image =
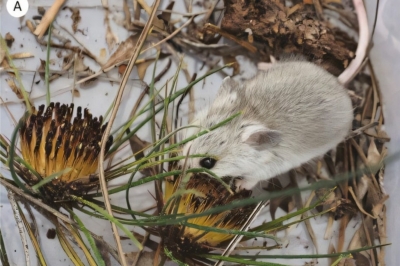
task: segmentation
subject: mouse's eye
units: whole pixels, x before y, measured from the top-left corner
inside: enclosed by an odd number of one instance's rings
[[[217,161],[213,158],[207,157],[208,158],[203,158],[200,162],[200,166],[204,167],[205,168],[209,169],[213,168],[216,162]]]

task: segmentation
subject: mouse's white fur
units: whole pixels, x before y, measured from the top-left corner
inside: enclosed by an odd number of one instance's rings
[[[190,136],[219,123],[237,113],[243,112],[227,124],[212,131],[186,144],[183,148],[183,155],[190,154],[207,154],[218,159],[211,171],[221,177],[226,176],[240,178],[236,183],[238,189],[251,189],[258,181],[268,179],[285,172],[327,152],[343,140],[350,130],[353,117],[351,100],[343,86],[339,84],[337,78],[321,68],[311,63],[303,61],[292,62],[278,62],[274,64],[266,71],[261,71],[252,79],[239,83],[230,78],[225,78],[216,98],[209,108],[200,112],[193,124],[198,126],[187,131],[185,136]],[[200,167],[200,158],[189,158],[186,165],[190,168]]]

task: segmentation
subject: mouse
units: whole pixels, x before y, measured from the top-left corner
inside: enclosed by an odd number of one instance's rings
[[[182,145],[182,155],[193,155],[200,154],[205,156],[199,157],[187,157],[183,160],[178,163],[188,169],[195,168],[207,168],[219,177],[232,177],[232,185],[236,191],[253,189],[259,181],[267,180],[284,173],[328,152],[342,142],[349,133],[351,129],[353,118],[353,109],[351,100],[347,91],[337,78],[322,68],[308,61],[292,59],[278,61],[263,71],[258,71],[253,78],[240,82],[228,77],[224,79],[213,102],[209,106],[198,113],[192,123],[193,127],[183,130],[183,136],[188,137],[210,128],[238,113],[240,114],[227,123]]]

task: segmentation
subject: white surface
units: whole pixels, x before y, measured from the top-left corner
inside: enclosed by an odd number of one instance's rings
[[[400,4],[398,0],[381,0],[380,16],[375,37],[375,45],[372,55],[374,62],[376,74],[378,75],[385,103],[385,115],[388,133],[392,138],[389,151],[393,152],[396,147],[400,147],[399,128],[400,123],[398,114],[395,110],[399,102],[400,66],[393,66],[400,58],[399,44],[400,30],[397,22],[400,15]],[[45,48],[39,46],[26,27],[18,29],[21,25],[19,19],[13,18],[6,13],[4,0],[1,9],[0,29],[3,37],[9,30],[16,40],[10,52],[30,52],[34,54],[35,58],[23,60],[16,60],[15,64],[20,68],[35,71],[39,65],[39,58],[45,59]],[[85,36],[78,32],[75,36],[98,57],[102,48],[106,48],[105,39],[104,14],[100,1],[71,1],[67,2],[73,6],[92,5],[100,8],[80,8],[82,20],[78,28],[84,28]],[[396,253],[400,248],[400,244],[397,240],[400,236],[400,230],[395,226],[395,221],[400,219],[396,205],[400,200],[400,194],[395,190],[400,184],[396,174],[400,173],[400,163],[396,164],[388,165],[385,177],[386,188],[391,197],[388,203],[388,234],[394,246],[388,248],[387,257],[387,265],[400,265],[399,259]],[[105,81],[100,81],[89,88],[79,89],[81,96],[74,99],[75,104],[90,108],[91,112],[97,116],[104,113],[109,106],[118,88],[118,84]],[[0,187],[0,196],[1,228],[5,238],[10,261],[17,265],[24,265],[21,243],[4,188]],[[268,252],[268,254],[311,254],[315,252],[310,240],[304,230],[304,225],[292,227],[283,244],[288,244],[287,248]],[[46,230],[52,227],[39,213],[36,217],[42,237],[41,242],[45,247],[45,256],[50,265],[72,265],[61,250],[57,240],[47,240],[45,236]],[[201,83],[196,85],[195,90],[197,108],[204,106],[213,98],[223,77],[217,74],[207,78],[205,84]],[[127,87],[122,108],[115,125],[120,124],[127,116],[140,91],[130,83]],[[114,244],[110,227],[108,223],[82,215],[85,224],[90,225],[90,229],[102,236],[110,243]],[[148,191],[152,192],[152,185],[141,186],[139,191],[132,191],[132,202],[138,210],[154,203]],[[316,231],[319,236],[319,253],[327,253],[327,246],[331,240],[336,246],[338,230],[334,230],[333,238],[326,241],[321,239],[325,230],[326,217],[311,220]],[[23,81],[26,89],[31,92],[31,96],[35,98],[45,94],[45,88],[42,79],[38,85],[32,83],[34,72],[23,72]],[[1,105],[1,133],[9,137],[14,127],[11,119],[5,108]],[[16,97],[5,82],[6,75],[0,74],[0,81],[1,97],[6,101],[17,101]],[[51,83],[52,93],[71,86],[72,81],[65,76]],[[71,29],[70,11],[63,10],[57,18],[57,24]],[[190,73],[198,72],[198,77],[206,72],[206,68],[199,72],[202,63],[196,62],[190,58],[185,58]],[[37,14],[36,7],[54,1],[30,1],[30,10],[25,19]],[[17,120],[23,112],[23,106],[19,103],[14,103],[7,105]],[[129,36],[127,32],[113,23],[113,29],[121,42]],[[67,103],[71,102],[72,97],[70,92],[66,92],[56,97],[55,101]],[[255,66],[248,62],[241,68],[246,71],[241,75],[248,78]],[[124,195],[120,194],[112,196],[112,203],[120,204],[125,207]],[[305,261],[295,260],[288,261],[280,260],[271,260],[278,263],[287,263],[291,265],[303,265]],[[170,78],[175,71],[177,64],[173,65],[165,77]],[[85,60],[94,71],[99,70],[97,66],[90,60]],[[125,241],[124,249],[127,253],[132,250],[132,246]],[[139,136],[150,141],[147,131],[142,131]],[[186,82],[181,74],[178,87],[184,86]],[[35,105],[44,103],[44,98],[34,99]],[[121,19],[123,13],[113,14],[113,19]],[[51,66],[51,69],[59,69],[60,65],[56,59],[56,64]],[[263,240],[252,241],[253,246],[262,244]],[[351,225],[355,226],[359,223],[358,219],[352,219]],[[145,80],[149,81],[152,67],[150,67]],[[328,265],[326,260],[318,260],[319,265]],[[57,50],[53,49],[51,58],[55,59]],[[158,69],[162,69],[166,62],[159,64]],[[0,168],[1,173],[6,174],[7,170]],[[32,250],[31,255],[34,264],[35,257]],[[110,76],[117,77],[115,70]],[[40,79],[38,75],[34,78],[35,82]],[[136,78],[135,70],[131,78]],[[264,219],[270,219],[268,214]],[[168,5],[165,0],[163,6]],[[110,53],[107,48],[107,57]],[[160,81],[159,86],[164,83]],[[282,211],[276,214],[281,215]]]
[[[400,24],[398,23],[400,15],[400,1],[396,0],[381,0],[379,10],[376,31],[373,39],[374,46],[371,52],[371,57],[380,87],[383,99],[386,130],[392,140],[388,144],[389,154],[393,154],[400,151],[400,108],[399,110],[400,97]],[[399,191],[400,185],[400,159],[387,165],[385,172],[385,188],[390,197],[387,203],[387,229],[388,241],[393,244],[387,247],[386,262],[388,266],[395,265],[400,265],[400,258],[399,254],[400,248],[400,229],[399,225],[400,217],[400,207],[399,209],[400,195]],[[369,5],[369,12],[372,17],[375,1],[366,1]]]

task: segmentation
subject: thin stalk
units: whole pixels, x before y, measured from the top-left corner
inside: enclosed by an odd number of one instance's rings
[[[175,262],[180,266],[189,266],[189,264],[183,263],[174,257],[171,251],[169,251],[165,246],[164,248],[164,252],[166,256],[170,259],[171,259],[171,261]]]
[[[134,166],[143,162],[147,162],[150,159],[164,155],[171,152],[178,152],[179,150],[174,151],[169,149],[168,150],[162,149],[162,151],[157,153],[153,152],[140,159],[135,161],[128,165]],[[181,130],[192,127],[199,127],[194,125],[193,125],[189,125],[184,127],[179,128],[172,132],[168,134],[168,135],[154,143],[155,146],[158,147],[166,143],[170,138],[172,136]],[[139,152],[143,152],[147,147],[128,157],[131,158],[136,156]],[[119,169],[128,169],[124,167],[128,166],[127,165],[124,166]],[[116,166],[113,165],[111,168]],[[199,155],[194,155],[197,156]]]
[[[197,79],[189,84],[184,88],[173,94],[173,95],[170,100],[170,102],[174,101],[175,99],[185,92],[188,88],[192,87],[199,82],[208,76],[230,66],[230,64],[228,64],[222,67],[218,68],[217,68],[207,73],[198,79]],[[120,145],[126,141],[135,134],[136,134],[139,129],[151,119],[147,118],[142,122],[133,130],[118,142],[113,145],[108,152],[108,154],[110,154],[114,152],[118,149]],[[158,108],[156,109],[155,113],[161,112],[160,111],[164,108],[163,104]],[[138,116],[148,111],[149,107],[138,114]]]
[[[47,265],[39,244],[38,240],[35,235],[31,228],[29,223],[26,219],[26,218],[18,204],[17,202],[17,204],[18,210],[29,236],[32,243],[34,247],[37,257],[39,261],[40,265],[45,266]]]
[[[353,179],[353,174],[355,178],[363,174],[363,170],[359,170],[354,173],[346,173],[338,175],[332,180],[325,180],[314,183],[306,187],[300,188],[294,188],[262,195],[252,198],[234,201],[232,203],[221,206],[214,207],[208,210],[201,213],[192,214],[179,217],[173,216],[163,216],[159,218],[156,222],[153,219],[149,220],[144,219],[139,221],[132,221],[131,225],[136,225],[145,224],[148,226],[175,224],[193,218],[205,216],[211,214],[225,211],[230,209],[259,203],[261,201],[268,200],[273,198],[291,195],[301,192],[301,191],[314,190],[322,188],[334,187],[341,182]],[[386,159],[386,163],[390,162],[399,157],[400,153],[391,156]],[[382,164],[374,167],[380,167]]]
[[[68,224],[66,224],[66,226],[73,237],[78,246],[79,246],[84,253],[84,254],[90,266],[95,266],[97,265],[89,250],[83,241],[78,231],[72,225]]]
[[[31,165],[29,164],[24,160],[20,157],[15,155],[15,161],[21,164],[25,167],[34,175],[39,179],[37,180],[41,180],[42,178],[38,172],[34,169],[33,169]]]
[[[15,199],[13,191],[8,190],[8,196],[10,203],[18,229],[24,252],[26,265],[29,266],[30,264],[30,257],[29,253],[27,240],[25,235],[23,222],[21,217],[21,213],[18,204]]]
[[[71,168],[67,168],[63,170],[55,173],[43,179],[39,182],[33,186],[32,185],[32,190],[36,192],[39,192],[39,188],[57,178],[60,176],[69,172],[73,169]]]
[[[337,266],[340,262],[342,259],[347,258],[352,258],[352,254],[347,254],[345,255],[340,255],[339,258],[332,263],[331,266]]]
[[[29,99],[29,95],[26,91],[22,82],[22,80],[18,69],[16,68],[10,55],[5,41],[2,35],[0,33],[0,48],[5,51],[5,52],[8,62],[13,70],[14,74],[19,86],[21,93],[23,96],[26,107],[28,112],[31,113],[32,111],[32,107]]]
[[[155,85],[154,81],[156,70],[156,68],[160,53],[160,51],[158,51],[157,54],[154,64],[152,76],[152,78],[149,88],[150,86],[149,92],[152,99],[150,102],[150,108],[151,112],[150,114],[151,124],[150,122],[151,128],[152,143],[156,142],[156,132],[155,128],[156,124],[155,115],[155,105],[156,103],[154,91],[155,91]]]
[[[320,205],[329,194],[333,189],[327,193],[319,200],[312,205],[288,214],[284,216],[267,223],[263,224],[252,229],[250,230],[253,231],[265,231],[267,232],[273,230],[279,226],[283,226],[283,222],[286,221],[303,213],[313,209]]]
[[[45,69],[45,75],[46,91],[46,102],[48,107],[49,105],[51,100],[50,87],[50,83],[49,79],[50,77],[49,72],[50,72],[49,68],[50,62],[50,47],[51,39],[52,25],[53,23],[51,22],[48,28],[48,34],[47,51],[47,55]]]
[[[89,243],[89,244],[91,247],[97,262],[97,265],[104,266],[105,266],[105,263],[102,257],[100,252],[97,247],[93,238],[90,234],[88,230],[84,225],[78,216],[71,210],[69,210],[70,215],[72,215],[73,219],[77,222],[79,226],[81,231],[83,232]]]
[[[21,128],[23,123],[25,123],[26,116],[28,113],[27,111],[24,116],[20,119],[13,132],[10,144],[9,157],[7,164],[10,170],[10,173],[14,181],[25,193],[30,194],[32,194],[31,193],[20,180],[16,173],[14,166],[15,148],[17,140],[18,133],[20,128]]]
[[[79,197],[73,196],[71,196],[73,199],[90,207],[94,209],[98,212],[104,216],[111,222],[120,228],[132,241],[141,251],[143,248],[143,247],[139,241],[133,236],[133,234],[122,225],[119,220],[117,220],[114,216],[110,215],[109,214],[109,213],[98,206],[97,205],[83,199]]]
[[[154,215],[144,213],[144,212],[135,211],[131,211],[125,208],[124,208],[114,205],[111,204],[111,206],[114,212],[118,212],[124,214],[130,214],[130,212],[135,215],[148,218],[155,217]],[[104,206],[104,202],[94,199],[90,199],[90,201],[100,206],[100,207]]]
[[[340,256],[345,256],[349,254],[362,252],[363,251],[379,248],[386,246],[391,244],[382,244],[384,245],[379,245],[363,247],[358,249],[350,250],[344,252],[328,254],[321,254],[299,255],[232,255],[231,258],[235,258],[250,259],[254,260],[257,259],[303,259],[324,258],[334,258]],[[208,254],[202,254],[201,257],[216,259],[221,259],[219,258],[223,256]]]
[[[215,255],[198,255],[201,257],[214,259],[218,259],[220,261],[224,261],[237,263],[241,265],[251,265],[270,266],[288,266],[290,265],[284,264],[274,263],[268,262],[264,262],[247,259],[232,257],[234,256],[230,257]]]
[[[192,228],[198,229],[207,232],[214,232],[228,234],[237,235],[241,235],[253,238],[257,237],[264,238],[274,239],[277,243],[278,241],[277,237],[276,237],[272,235],[268,235],[263,233],[252,232],[248,232],[240,230],[232,229],[227,229],[212,227],[206,226],[202,226],[198,224],[189,223],[187,222],[183,222],[182,225]]]
[[[121,140],[123,136],[127,131],[134,121],[141,115],[145,113],[150,110],[151,110],[151,104],[153,100],[153,98],[158,96],[163,87],[159,90],[155,90],[158,92],[153,94],[155,95],[151,96],[150,97],[149,101],[141,108],[137,114],[136,113],[130,116],[132,117],[127,121],[118,127],[113,131],[112,130],[112,134],[116,134],[119,130],[119,134],[115,137],[114,143],[116,143]],[[135,128],[140,128],[151,119],[151,116],[148,116],[145,123],[141,123]],[[159,103],[154,104],[157,106]],[[109,150],[108,154],[111,154]],[[123,143],[122,141],[121,144]]]
[[[79,229],[80,228],[78,224],[67,216],[52,208],[43,202],[39,199],[37,199],[26,193],[21,189],[16,186],[12,181],[4,178],[0,172],[0,184],[17,194],[19,196],[25,199],[31,203],[39,207],[43,210],[56,217],[62,221],[70,224],[74,226]],[[107,247],[107,251],[114,257],[116,261],[119,261],[119,258],[115,249],[112,247],[100,237],[91,232],[89,232],[96,241],[100,243],[104,246]]]
[[[10,266],[10,264],[8,258],[7,253],[4,242],[2,232],[0,227],[0,260],[2,265],[5,266]]]
[[[172,145],[166,149],[165,148],[164,152],[167,152],[186,143],[215,129],[229,122],[242,113],[240,112],[213,126],[206,130],[199,132],[199,133],[180,142]],[[135,170],[131,175],[129,179],[127,185],[126,196],[126,201],[129,209],[130,209],[129,198],[129,191],[132,186],[132,181],[139,168],[143,163],[137,166]],[[147,154],[151,154],[157,150],[158,148],[162,143],[160,143],[154,146],[154,148]],[[233,193],[227,185],[219,178],[218,178],[219,182],[220,180],[224,186],[232,193]],[[147,178],[145,178],[138,181],[134,182],[140,184],[137,182],[145,180]],[[218,177],[217,176],[210,171],[207,173],[212,173],[214,177]],[[152,180],[156,180],[158,178],[156,178]],[[146,181],[146,182],[150,182],[151,180],[150,181]]]
[[[79,256],[75,251],[72,246],[68,241],[59,223],[57,223],[56,227],[56,231],[60,244],[63,249],[65,253],[71,261],[75,266],[84,266],[84,264],[81,260]]]
[[[113,219],[113,215],[108,196],[108,192],[106,182],[104,170],[105,148],[111,129],[113,123],[116,117],[117,112],[122,99],[123,93],[130,74],[132,70],[136,60],[151,28],[152,23],[161,0],[155,0],[152,11],[146,24],[141,33],[128,64],[126,69],[123,75],[121,84],[117,94],[110,118],[102,138],[100,147],[99,160],[99,176],[101,189],[103,196],[107,212],[111,219],[109,220],[112,221]],[[118,252],[122,266],[126,266],[126,260],[121,243],[120,238],[117,227],[117,223],[113,222],[112,227],[117,246]],[[139,242],[137,242],[138,246],[141,246]],[[131,234],[128,230],[127,232]]]

